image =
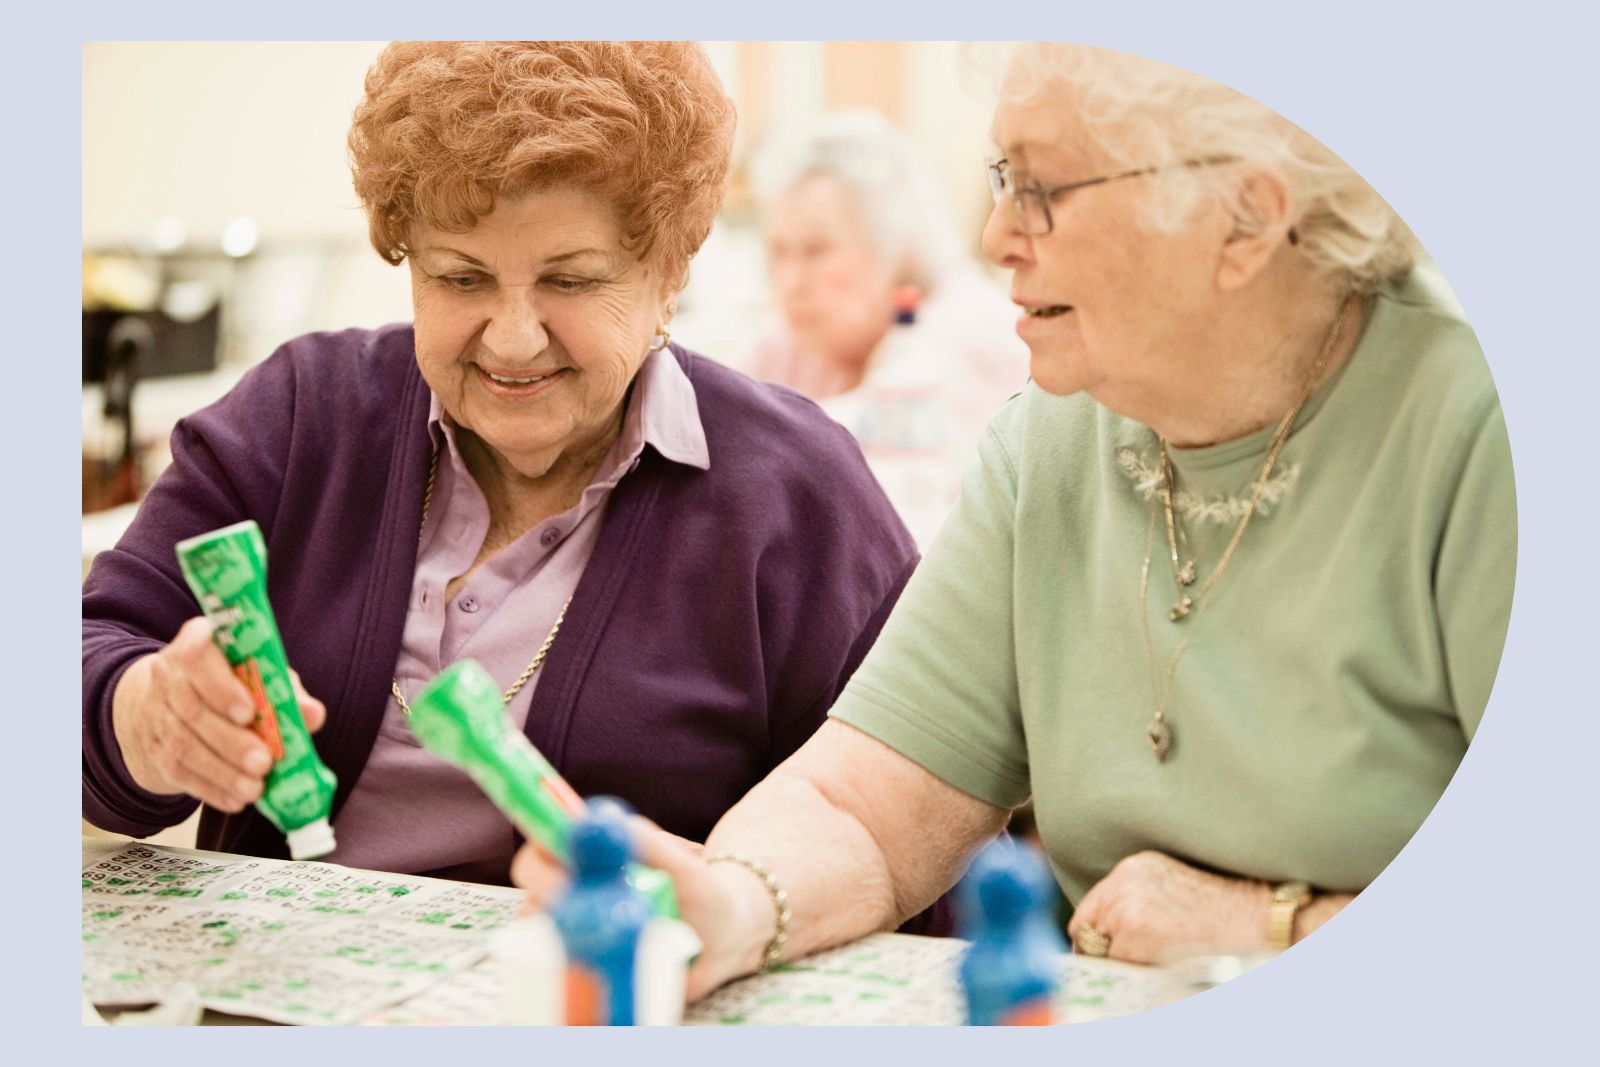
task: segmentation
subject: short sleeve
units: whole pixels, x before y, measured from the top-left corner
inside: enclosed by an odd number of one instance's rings
[[[984,802],[1007,808],[1019,806],[1030,794],[1025,744],[1020,715],[1013,622],[1014,529],[1017,482],[1015,467],[993,426],[980,444],[978,462],[968,471],[954,509],[910,581],[873,648],[833,708],[831,716],[878,739],[954,787]]]
[[[1497,402],[1480,422],[1477,434],[1469,440],[1467,456],[1440,543],[1435,570],[1435,594],[1449,684],[1458,716],[1470,740],[1481,720],[1503,651],[1510,614],[1516,562],[1516,505],[1511,458],[1504,416]]]

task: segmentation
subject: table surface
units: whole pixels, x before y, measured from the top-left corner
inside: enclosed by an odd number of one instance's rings
[[[965,941],[877,933],[856,942],[729,984],[686,1010],[686,1025],[948,1025],[962,1022],[963,1008],[954,970]],[[1062,987],[1056,999],[1057,1015],[1068,1023],[1103,1018],[1157,1006],[1196,990],[1191,974],[1068,954],[1061,957]],[[507,1022],[499,1007],[504,980],[501,962],[485,950],[481,957],[399,1002],[366,1014],[360,1021],[380,1025],[440,1024],[495,1025]],[[276,869],[314,868],[345,879],[404,880],[423,894],[472,891],[504,893],[504,889],[359,870],[327,864],[291,865],[275,861],[256,861]],[[83,868],[85,872],[136,843],[122,838],[83,837]],[[235,864],[255,858],[167,846],[148,845],[155,853],[220,864]],[[262,1019],[219,1011],[208,1005],[200,1021],[215,1025],[263,1023]],[[84,877],[85,894],[103,902],[106,888]],[[93,1021],[85,990],[85,1022]],[[118,1015],[113,1008],[101,1013],[113,1019]]]

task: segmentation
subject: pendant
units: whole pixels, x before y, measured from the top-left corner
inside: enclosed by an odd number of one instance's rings
[[[1170,729],[1165,722],[1159,719],[1152,719],[1146,730],[1146,738],[1152,748],[1154,755],[1158,762],[1163,762],[1167,756],[1171,748],[1173,737]]]
[[[1188,586],[1193,584],[1196,579],[1196,572],[1194,560],[1190,560],[1185,562],[1177,572],[1176,577],[1179,584],[1183,586]]]
[[[1183,595],[1180,599],[1169,611],[1169,619],[1174,622],[1178,622],[1190,614],[1193,602],[1188,595]]]

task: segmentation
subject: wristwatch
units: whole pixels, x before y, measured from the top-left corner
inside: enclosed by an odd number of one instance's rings
[[[1310,885],[1304,881],[1295,880],[1277,885],[1273,888],[1268,927],[1268,942],[1273,951],[1281,951],[1290,947],[1294,939],[1294,921],[1299,910],[1311,901],[1313,895]]]

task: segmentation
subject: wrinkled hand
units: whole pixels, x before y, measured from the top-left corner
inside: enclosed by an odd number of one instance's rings
[[[249,727],[255,716],[249,693],[212,640],[212,624],[202,616],[188,620],[167,647],[136,660],[123,674],[113,695],[113,731],[129,773],[140,787],[157,794],[188,794],[224,812],[238,812],[260,796],[272,761],[266,746]],[[326,719],[326,706],[306,693],[296,672],[290,674],[307,729],[318,730]]]
[[[1159,852],[1145,851],[1126,857],[1084,895],[1067,929],[1075,944],[1083,925],[1090,925],[1110,938],[1109,957],[1136,963],[1167,963],[1191,955],[1267,951],[1267,928],[1272,892],[1266,883],[1206,873]]]
[[[760,898],[754,902],[768,911],[760,921],[771,927],[771,905],[758,881],[736,864],[708,865],[704,859],[704,846],[663,830],[647,819],[636,815],[629,818],[638,862],[666,873],[674,883],[680,914],[702,941],[702,950],[687,977],[686,998],[691,1003],[747,970],[738,963],[741,929],[749,920],[752,895]],[[529,891],[524,913],[545,910],[565,891],[569,878],[563,865],[537,844],[529,840],[515,855],[510,872],[513,883]]]

